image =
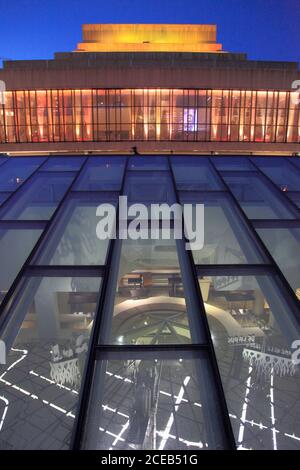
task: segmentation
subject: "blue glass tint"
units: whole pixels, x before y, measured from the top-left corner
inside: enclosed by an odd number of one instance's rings
[[[173,351],[167,355],[160,351],[155,352],[150,350],[145,353],[137,353],[129,355],[124,352],[116,358],[96,361],[90,403],[87,415],[83,445],[84,449],[102,449],[123,450],[144,449],[160,451],[177,450],[193,451],[224,448],[226,440],[220,419],[221,413],[208,359],[205,353],[191,354]]]
[[[82,172],[75,186],[74,190],[93,190],[98,191],[113,190],[115,191],[120,190],[123,176],[126,158],[122,157],[91,157]]]
[[[50,157],[46,163],[42,166],[41,171],[76,171],[80,169],[82,165],[86,158],[87,157],[74,157],[66,155],[67,156],[51,157]]]
[[[224,189],[222,183],[214,173],[209,165],[209,161],[205,158],[201,157],[172,157],[171,162],[175,178],[176,186],[178,190],[217,190]]]
[[[298,170],[287,161],[283,158],[270,158],[266,157],[264,158],[253,158],[253,160],[264,173],[283,191],[300,191],[300,169]]]
[[[193,224],[193,230],[197,230],[199,237],[199,232],[204,231],[204,244],[202,249],[192,249],[193,258],[196,264],[253,264],[265,262],[265,259],[246,225],[239,215],[237,210],[227,195],[204,194],[195,192],[188,193],[180,193],[180,200],[181,204],[204,204],[204,227],[201,221],[189,221],[189,225]]]
[[[41,230],[23,229],[0,229],[0,258],[1,262],[0,267],[0,304],[4,297],[31,251],[35,245],[42,232]]]
[[[168,162],[167,157],[153,156],[149,157],[145,156],[139,156],[135,157],[130,157],[128,165],[128,170],[135,171],[139,170],[148,171],[148,170],[153,171],[159,171],[168,170]]]
[[[2,205],[7,199],[11,194],[12,193],[6,192],[0,192],[0,205]]]
[[[75,175],[59,173],[58,174],[52,173],[47,174],[38,172],[33,178],[30,184],[25,184],[16,195],[13,196],[9,202],[0,212],[0,219],[17,220],[46,220],[50,219],[57,206],[63,197],[74,178]]]
[[[256,175],[251,173],[252,174],[241,176],[230,176],[222,175],[229,188],[237,199],[248,218],[253,219],[290,219],[296,217],[285,206],[283,201],[276,195],[262,179],[260,175]]]
[[[47,265],[101,265],[105,264],[106,257],[109,244],[109,240],[98,240],[96,233],[96,227],[101,218],[96,215],[96,209],[102,202],[115,204],[115,200],[111,199],[100,193],[99,195],[82,195],[78,194],[71,197],[64,203],[46,240],[45,240],[33,262],[34,264]]]
[[[299,274],[300,270],[300,228],[258,228],[257,231],[270,253],[275,260],[284,275],[294,291],[295,291],[300,299],[300,278]]]
[[[0,156],[0,165],[1,165],[6,161],[8,157],[6,157]]]
[[[0,396],[5,396],[8,406],[0,435],[0,449],[65,449],[69,448],[73,428],[92,326],[96,312],[100,288],[100,279],[87,277],[45,277],[23,279],[10,306],[4,313],[5,321],[2,325],[0,338],[5,342],[7,350],[6,365],[1,366]]]
[[[204,277],[205,281],[209,283],[209,292],[205,306],[232,425],[238,449],[270,450],[275,449],[300,449],[300,421],[300,373],[299,366],[293,362],[292,355],[293,351],[292,342],[300,337],[299,324],[296,320],[297,311],[292,311],[286,300],[287,296],[282,286],[277,279],[265,275],[253,276],[243,276],[224,273],[223,275]]]
[[[12,157],[1,166],[0,179],[0,191],[13,191],[19,187],[38,167],[46,159],[42,157]]]
[[[287,191],[289,192],[285,192],[285,194],[300,210],[300,191],[298,192],[291,192]]]
[[[216,156],[211,158],[211,161],[216,168],[220,171],[251,171],[255,170],[255,168],[247,157],[229,156]]]
[[[137,203],[149,204],[152,203],[167,203],[172,204],[176,201],[172,181],[168,172],[155,172],[148,171],[146,175],[144,173],[132,172],[126,174],[124,194],[128,197],[128,202],[132,204]]]

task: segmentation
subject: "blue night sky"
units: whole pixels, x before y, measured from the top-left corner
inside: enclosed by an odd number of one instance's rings
[[[218,25],[218,42],[222,42],[224,50],[236,52],[247,52],[250,59],[300,61],[300,0],[133,0],[0,0],[1,25],[0,30],[0,57],[12,59],[29,59],[52,58],[55,51],[73,51],[81,38],[81,24],[86,23],[211,23]]]

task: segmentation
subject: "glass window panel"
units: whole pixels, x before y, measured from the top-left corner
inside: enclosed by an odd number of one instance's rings
[[[241,157],[229,156],[223,157],[217,156],[211,159],[211,160],[215,167],[220,171],[251,171],[255,170],[255,169],[250,160],[246,157]]]
[[[300,192],[286,192],[285,194],[287,195],[290,200],[294,202],[299,209],[300,207]]]
[[[101,191],[108,190],[119,190],[121,186],[125,163],[125,158],[119,157],[105,158],[107,157],[95,158],[91,157],[87,165],[83,170],[81,175],[75,186],[75,190],[97,190]]]
[[[92,387],[91,400],[87,417],[83,447],[87,449],[137,450],[145,449],[163,451],[174,450],[224,449],[224,437],[221,432],[220,413],[207,359],[204,353],[198,358],[182,357],[179,352],[169,359],[158,352],[141,356],[137,353],[134,357],[127,358],[124,354],[116,360],[97,361]]]
[[[15,220],[46,220],[50,219],[59,203],[63,197],[74,178],[74,176],[70,174],[38,173],[34,177],[29,186],[26,183],[21,190],[16,194],[12,198],[0,213],[1,219]]]
[[[87,277],[38,277],[23,280],[15,300],[5,313],[6,322],[2,328],[1,338],[7,344],[7,364],[1,370],[0,394],[6,397],[9,403],[0,435],[0,449],[68,449],[74,424],[78,400],[93,321],[96,312],[100,287],[100,279]]]
[[[146,175],[144,173],[139,175],[138,171],[127,173],[125,184],[124,194],[128,196],[128,202],[133,203],[146,203],[150,204],[151,202],[156,203],[167,202],[172,205],[175,201],[175,196],[172,181],[170,175],[165,172],[153,172],[149,170]]]
[[[6,293],[13,282],[37,241],[43,230],[19,229],[0,229],[0,257],[1,261],[0,270],[0,303],[1,303]]]
[[[279,186],[282,191],[300,191],[300,171],[299,171],[282,158],[265,158],[254,158],[253,160],[259,167],[273,182]]]
[[[253,276],[227,275],[225,271],[223,275],[204,277],[209,283],[209,294],[205,306],[231,420],[238,448],[243,449],[299,449],[300,423],[299,367],[293,363],[291,356],[292,352],[291,345],[294,340],[299,338],[299,326],[285,299],[286,295],[278,281],[266,275]]]
[[[104,265],[106,259],[108,247],[108,240],[98,240],[96,233],[96,228],[100,218],[96,216],[96,210],[99,205],[104,202],[115,204],[115,200],[103,197],[84,197],[79,195],[78,197],[72,197],[67,200],[61,208],[60,212],[55,220],[55,225],[37,254],[33,262],[42,265]]]
[[[150,171],[157,170],[159,171],[168,170],[168,161],[166,157],[161,157],[151,156],[150,158],[146,157],[145,158],[137,157],[131,157],[129,161],[128,169],[132,171],[142,170],[144,171],[148,170]]]
[[[209,166],[208,160],[204,158],[184,157],[177,158],[175,156],[171,161],[178,190],[216,190],[223,189],[222,184]]]
[[[192,204],[194,208],[196,204],[204,204],[204,244],[202,249],[192,249],[193,256],[195,264],[254,264],[264,262],[264,256],[256,244],[247,227],[241,219],[236,209],[227,196],[219,196],[197,193],[180,193],[180,200],[181,204]]]
[[[107,323],[104,327],[107,332],[107,340],[103,331],[101,331],[101,342],[116,344],[179,344],[191,342],[191,335],[183,285],[177,252],[176,242],[171,231],[171,239],[165,240],[156,240],[150,239],[140,240],[123,240],[121,249],[119,271],[113,309],[113,314],[109,303],[105,308]],[[159,234],[161,239],[162,235],[160,230]],[[108,323],[111,324],[110,331]]]
[[[259,175],[247,174],[244,176],[230,176],[222,175],[225,181],[234,195],[236,197],[245,213],[250,219],[289,219],[294,218],[294,216],[278,197],[271,190]]]
[[[285,228],[266,228],[262,229],[256,229],[272,256],[273,257],[292,288],[298,296],[300,301],[300,280],[299,276],[300,266],[300,228],[295,228],[291,229]]]
[[[0,191],[13,191],[27,179],[38,167],[46,158],[40,157],[36,157],[32,158],[24,157],[19,158],[15,157],[11,157],[8,161],[1,166],[0,179]]]
[[[85,159],[85,157],[76,157],[66,156],[62,156],[60,157],[52,157],[42,166],[41,170],[43,171],[47,170],[56,171],[75,171],[80,169]]]
[[[6,200],[11,194],[12,193],[6,192],[8,193],[2,192],[0,194],[0,205],[4,203]]]

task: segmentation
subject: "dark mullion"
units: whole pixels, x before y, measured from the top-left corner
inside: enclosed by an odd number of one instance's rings
[[[46,159],[33,171],[31,175],[26,178],[14,191],[10,192],[10,196],[4,201],[1,207],[1,211],[8,204],[16,193],[18,193],[19,195],[20,190],[24,188],[27,183],[29,183],[33,180],[35,176],[39,171],[42,166],[47,162],[50,157],[44,156],[41,157]],[[13,162],[13,160],[9,159],[4,162],[5,163],[6,163],[10,161]],[[1,219],[0,222],[2,222]]]
[[[300,228],[300,219],[249,219],[254,227],[257,228]]]
[[[96,345],[96,355],[95,360],[108,360],[122,358],[124,361],[124,356],[128,355],[130,359],[138,358],[139,359],[142,354],[146,360],[151,354],[159,354],[161,360],[174,358],[174,359],[178,358],[180,352],[180,358],[185,359],[194,359],[199,358],[203,352],[207,355],[209,360],[210,347],[208,343],[201,344],[167,344],[155,345],[151,344],[147,345],[141,345],[137,344],[133,345]]]
[[[227,275],[231,274],[234,275],[246,276],[255,275],[260,275],[268,273],[275,273],[275,270],[274,266],[266,264],[258,265],[254,264],[244,265],[239,264],[217,265],[199,265],[195,265],[196,269],[198,275],[205,276],[215,275],[218,276],[226,274]]]
[[[0,229],[16,229],[14,228],[21,229],[44,229],[46,226],[48,221],[46,220],[0,220]]]
[[[283,196],[283,191],[281,191],[277,184],[273,182],[271,178],[265,173],[262,171],[253,158],[251,158],[251,162],[255,167],[259,175],[263,182],[265,182],[267,186],[275,196],[277,196],[285,207],[287,207],[294,216],[295,218],[299,217],[299,209],[295,203],[287,197]],[[300,176],[300,172],[299,170],[299,174]]]
[[[99,335],[102,322],[106,296],[110,286],[109,286],[111,266],[116,244],[120,240],[114,239],[110,241],[108,253],[101,286],[101,292],[90,338],[89,347],[87,354],[87,358],[82,379],[82,385],[80,391],[76,416],[71,439],[70,449],[74,450],[78,450],[81,448],[81,444],[84,432],[85,422],[87,414],[89,401],[92,385],[93,374]],[[125,183],[129,158],[130,157],[126,157],[125,165],[120,192],[120,195],[124,193]],[[117,206],[116,217],[118,221],[119,206]]]
[[[13,297],[18,285],[22,278],[25,272],[26,267],[30,265],[34,257],[40,248],[45,239],[52,227],[52,224],[60,210],[62,206],[67,198],[72,187],[76,183],[83,168],[88,160],[86,160],[78,171],[76,176],[63,197],[54,212],[51,218],[47,221],[43,232],[20,269],[18,274],[12,284],[5,296],[0,306],[0,323],[1,323],[6,307],[9,303]]]
[[[82,265],[78,266],[62,265],[30,265],[25,268],[24,276],[31,277],[103,277],[105,270],[105,266],[98,266]]]
[[[288,294],[288,298],[286,300],[290,305],[295,318],[300,327],[300,309],[299,302],[293,290],[283,274],[279,267],[270,253],[259,236],[249,220],[242,209],[237,199],[231,191],[227,184],[223,179],[225,187],[228,188],[229,196],[233,202],[239,213],[241,218],[245,223],[248,228],[249,232],[259,248],[271,265],[273,265],[275,269],[276,274],[285,290]],[[218,170],[216,168],[216,172],[220,174]],[[297,312],[297,314],[294,313]]]
[[[194,300],[198,307],[199,311],[194,313],[201,315],[202,325],[204,327],[204,331],[203,331],[208,349],[208,353],[213,374],[212,379],[215,383],[217,395],[219,400],[219,404],[222,411],[222,420],[226,436],[228,449],[236,449],[236,443],[231,423],[223,386],[217,361],[216,355],[211,336],[207,317],[198,280],[198,277],[191,251],[186,251],[186,257],[189,271],[191,275],[192,286],[191,291],[197,294]],[[176,197],[177,203],[181,203],[176,185],[175,177],[169,156],[167,157],[174,190]]]

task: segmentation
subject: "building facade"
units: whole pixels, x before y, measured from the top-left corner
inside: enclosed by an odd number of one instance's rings
[[[73,53],[57,53],[53,61],[6,62],[0,76],[6,86],[0,126],[0,282],[0,449],[111,449],[115,450],[300,449],[300,304],[300,214],[299,105],[290,83],[300,78],[297,64],[249,62],[244,54],[225,53],[216,39],[216,27],[208,25],[84,25],[82,41]],[[155,237],[149,220],[135,239],[120,236],[100,240],[97,234],[100,203],[115,208],[116,228],[129,227],[135,217],[124,220],[118,197],[127,196],[128,207],[138,203],[150,210],[151,204],[203,206],[203,246],[186,249],[187,234],[177,239],[175,213],[167,226],[163,216],[155,218]]]

